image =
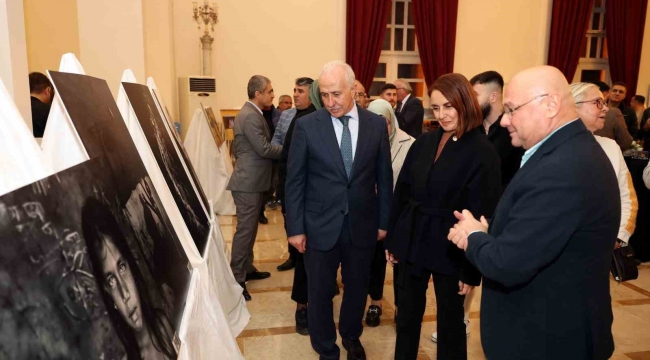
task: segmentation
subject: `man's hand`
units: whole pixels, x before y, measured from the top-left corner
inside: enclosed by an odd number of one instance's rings
[[[460,221],[450,229],[448,236],[448,240],[452,241],[456,246],[463,250],[467,250],[468,241],[468,237],[472,232],[477,231],[488,232],[488,223],[484,216],[481,216],[480,221],[476,220],[469,210],[463,210],[462,214],[456,210],[453,215]]]
[[[466,250],[468,241],[468,233],[462,230],[458,224],[455,224],[453,228],[450,229],[448,236],[448,240],[452,241],[456,246],[464,251]]]
[[[306,237],[305,233],[300,235],[296,235],[288,238],[289,243],[293,246],[301,253],[305,253],[306,249]]]
[[[454,212],[454,216],[459,220],[458,224],[463,230],[469,234],[474,231],[481,231],[487,233],[488,231],[488,223],[484,216],[481,216],[480,221],[475,218],[472,213],[468,210],[463,210],[462,214],[457,211]]]
[[[387,250],[385,250],[386,257],[387,263],[391,265],[392,267],[399,262],[397,258]]]
[[[377,239],[378,241],[382,240],[386,237],[387,231],[385,230],[378,229],[378,234]]]
[[[471,293],[471,292],[474,288],[474,286],[468,285],[464,283],[461,281],[460,280],[458,284],[459,286],[459,290],[458,294],[461,295],[467,295]]]

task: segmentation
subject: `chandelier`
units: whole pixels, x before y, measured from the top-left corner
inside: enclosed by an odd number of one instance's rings
[[[214,3],[210,3],[206,0],[203,5],[198,6],[197,2],[193,2],[193,17],[195,21],[199,24],[198,29],[201,29],[201,23],[205,24],[204,25],[204,34],[209,35],[208,26],[214,32],[214,25],[216,25],[218,21],[218,17],[216,5]]]

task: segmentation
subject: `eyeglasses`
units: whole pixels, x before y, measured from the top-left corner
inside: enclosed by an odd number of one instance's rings
[[[364,92],[357,92],[355,95],[358,97],[367,97],[367,94]]]
[[[548,96],[550,94],[543,94],[537,96],[529,101],[522,104],[513,108],[511,108],[506,105],[504,105],[504,113],[509,116],[512,117],[515,111],[532,102]]]
[[[574,103],[577,104],[575,105],[586,103],[591,103],[597,106],[597,108],[602,110],[605,104],[604,100],[599,98],[598,99],[592,100],[587,100]]]

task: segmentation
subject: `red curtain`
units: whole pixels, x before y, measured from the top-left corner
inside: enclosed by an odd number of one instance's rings
[[[363,84],[367,91],[369,91],[379,59],[386,29],[391,9],[391,0],[347,0],[346,37],[346,62],[351,66],[355,73],[357,79]]]
[[[557,68],[563,73],[568,81],[572,83],[581,55],[581,44],[585,41],[585,37],[594,4],[594,0],[553,0],[551,31],[549,45],[548,64]],[[609,0],[607,3],[612,2],[617,0]]]
[[[641,53],[648,0],[606,0],[605,25],[611,78],[613,82],[622,81],[627,85],[627,103],[636,92],[641,57]]]
[[[455,51],[457,17],[458,13],[458,0],[413,0],[412,3],[415,28],[420,57],[426,83],[429,87],[439,76],[453,72]]]

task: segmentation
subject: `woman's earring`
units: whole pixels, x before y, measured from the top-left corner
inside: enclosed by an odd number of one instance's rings
[[[453,136],[452,139],[453,141],[457,141],[459,139],[455,136]]]

